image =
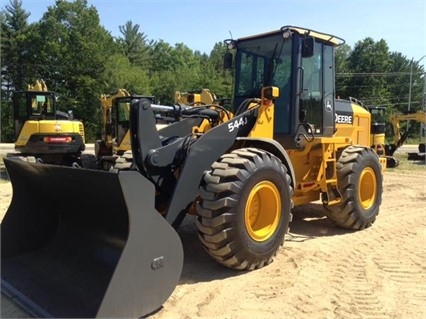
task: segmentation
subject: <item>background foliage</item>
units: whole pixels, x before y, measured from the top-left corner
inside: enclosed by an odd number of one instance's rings
[[[84,120],[88,142],[100,137],[99,118],[99,95],[113,92],[119,88],[125,88],[131,93],[154,95],[161,104],[172,104],[175,90],[185,91],[208,88],[221,97],[231,97],[232,76],[222,70],[222,61],[225,48],[224,43],[216,43],[209,54],[193,51],[182,42],[172,45],[161,40],[149,40],[139,25],[131,21],[119,27],[120,37],[114,37],[101,25],[97,9],[88,5],[87,0],[77,0],[73,1],[57,0],[55,5],[49,7],[40,20],[34,23],[28,23],[29,12],[25,11],[21,0],[10,0],[0,13],[1,25],[1,142],[13,142],[13,119],[10,98],[13,91],[26,89],[27,85],[38,79],[45,79],[49,90],[57,92],[59,108],[63,111],[73,110],[75,117]],[[424,72],[423,67],[397,52],[390,52],[385,40],[375,41],[368,37],[357,42],[352,49],[347,45],[340,46],[336,53],[336,95],[342,98],[355,97],[368,105],[384,105],[390,112],[407,110],[409,98],[409,81],[411,66],[413,71],[411,110],[421,109],[424,102],[423,91]]]

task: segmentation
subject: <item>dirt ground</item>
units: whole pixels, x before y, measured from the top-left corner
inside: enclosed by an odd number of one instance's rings
[[[271,265],[253,272],[238,272],[221,267],[207,255],[200,246],[195,229],[191,224],[180,230],[185,252],[185,263],[179,284],[160,310],[150,317],[154,319],[171,318],[325,318],[372,318],[376,319],[399,318],[426,318],[426,165],[421,165],[391,169],[385,173],[383,199],[380,213],[376,222],[371,228],[357,232],[346,231],[335,227],[325,218],[317,214],[322,205],[310,205],[298,210],[290,227],[290,232],[283,247]],[[1,317],[27,317],[27,315],[2,294]],[[0,182],[0,216],[4,215],[11,197],[11,187],[9,182]]]

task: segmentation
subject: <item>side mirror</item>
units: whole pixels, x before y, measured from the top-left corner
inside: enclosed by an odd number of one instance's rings
[[[310,37],[307,37],[303,39],[302,44],[302,57],[304,58],[308,58],[313,56],[314,52],[314,38]]]
[[[229,52],[227,52],[224,57],[224,63],[223,65],[225,70],[232,69],[233,63],[233,54]]]

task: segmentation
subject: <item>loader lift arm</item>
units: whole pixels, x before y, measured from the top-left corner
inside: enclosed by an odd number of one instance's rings
[[[212,163],[232,147],[238,137],[247,135],[252,129],[256,121],[259,105],[248,110],[233,118],[233,121],[244,123],[239,129],[230,131],[227,125],[217,125],[204,134],[200,135],[190,133],[186,136],[173,139],[170,144],[163,145],[159,133],[156,129],[154,119],[149,101],[145,99],[132,102],[131,111],[131,130],[137,133],[132,135],[132,150],[134,160],[140,172],[155,184],[157,188],[161,190],[170,196],[170,202],[165,213],[166,220],[176,228],[179,226],[189,206],[197,196],[199,184],[205,171],[209,169]],[[175,178],[173,169],[179,167],[180,172],[179,179]],[[200,117],[205,118],[206,114],[214,114],[201,112]],[[192,118],[188,118],[175,124],[190,120]]]

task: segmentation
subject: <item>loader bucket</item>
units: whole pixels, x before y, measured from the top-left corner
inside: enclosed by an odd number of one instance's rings
[[[20,160],[4,158],[4,162],[13,187],[12,201],[1,224],[1,289],[35,317],[89,318],[93,317],[138,318],[157,310],[171,294],[178,282],[183,267],[183,251],[180,239],[176,232],[154,208],[155,189],[152,183],[135,170],[116,173],[25,162]]]

